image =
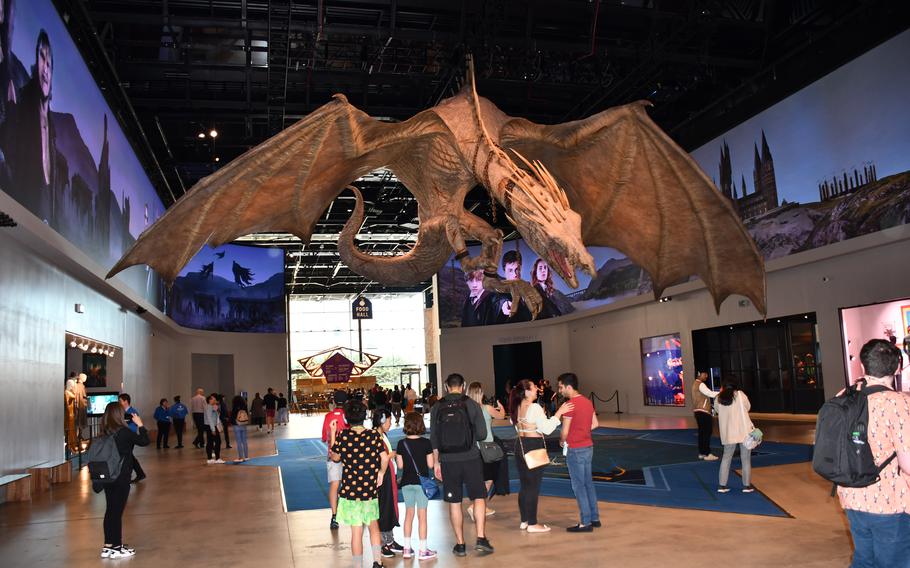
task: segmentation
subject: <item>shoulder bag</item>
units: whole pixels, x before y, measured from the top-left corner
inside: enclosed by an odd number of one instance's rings
[[[435,478],[428,476],[424,476],[420,474],[420,468],[418,467],[411,450],[405,440],[404,446],[408,453],[413,465],[422,489],[428,500],[431,500],[437,497],[439,493],[439,488]]]
[[[518,438],[520,449],[528,469],[535,469],[549,464],[550,461],[548,453],[545,447],[542,448],[525,451],[521,435],[516,425],[516,431]]]

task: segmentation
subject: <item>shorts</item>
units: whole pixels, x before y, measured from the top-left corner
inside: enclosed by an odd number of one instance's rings
[[[267,409],[266,412],[266,416],[269,417],[274,418],[276,414],[276,411],[273,409]]]
[[[483,499],[487,496],[483,475],[483,462],[479,456],[465,461],[441,462],[441,470],[443,481],[443,500],[450,503],[460,503],[463,498],[463,487],[467,486],[467,497],[472,500]]]
[[[327,463],[327,475],[328,483],[340,482],[342,478],[343,468],[343,464],[340,462],[336,462],[329,460]]]
[[[415,485],[410,485],[402,486],[401,491],[406,508],[428,509],[428,500],[424,491],[421,485]]]
[[[484,481],[496,481],[499,474],[501,460],[491,463],[483,462],[483,477]]]
[[[344,498],[339,498],[337,510],[336,519],[339,523],[349,526],[363,526],[379,519],[379,508],[378,499],[373,499],[366,501],[351,500]]]

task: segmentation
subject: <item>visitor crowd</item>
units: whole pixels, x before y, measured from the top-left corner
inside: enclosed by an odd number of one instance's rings
[[[486,530],[486,518],[496,513],[488,504],[493,494],[509,494],[508,454],[512,452],[519,477],[517,529],[531,533],[547,533],[553,529],[538,516],[538,501],[544,472],[551,463],[546,438],[557,430],[579,512],[579,522],[564,529],[570,533],[589,533],[602,526],[593,476],[594,444],[592,433],[599,425],[592,402],[579,391],[579,378],[573,373],[560,374],[554,391],[548,381],[520,381],[506,386],[506,404],[485,395],[481,384],[451,373],[445,380],[445,394],[440,398],[427,388],[420,397],[412,387],[334,390],[329,397],[321,436],[327,447],[326,463],[331,513],[330,530],[349,525],[353,566],[360,567],[364,556],[363,531],[368,530],[373,568],[381,567],[383,558],[401,557],[431,560],[438,554],[428,546],[428,501],[441,492],[455,539],[454,556],[468,555],[464,529],[464,511],[475,525],[474,550],[487,555],[496,551]],[[892,390],[893,376],[901,361],[900,351],[885,340],[872,340],[863,347],[860,356],[866,375],[854,390],[868,389],[868,442],[881,479],[865,487],[838,486],[838,495],[847,515],[854,544],[853,566],[902,566],[910,556],[908,512],[910,493],[904,472],[910,470],[910,398]],[[227,448],[231,447],[228,426],[232,429],[240,463],[248,459],[247,428],[251,423],[271,434],[277,424],[287,424],[288,399],[269,388],[264,398],[257,393],[249,405],[243,396],[234,396],[229,408],[223,395],[198,390],[187,408],[177,395],[172,403],[162,398],[153,415],[158,427],[157,448],[169,448],[169,431],[173,425],[180,449],[186,416],[191,413],[198,432],[193,446],[206,449],[207,463],[225,463],[221,456],[222,434]],[[742,464],[742,493],[752,493],[751,452],[762,440],[749,416],[750,400],[734,382],[725,382],[719,392],[708,388],[706,373],[699,373],[692,387],[693,410],[698,428],[697,458],[709,461],[719,460],[709,449],[715,414],[723,450],[718,469],[717,493],[730,493],[729,474],[737,450]],[[121,519],[131,484],[146,477],[131,448],[151,442],[128,393],[107,407],[101,424],[123,459],[113,482],[101,484],[93,477],[93,488],[106,495],[103,558],[121,558],[135,553],[122,542]],[[493,421],[508,418],[515,433],[510,445],[494,434]],[[392,444],[389,430],[402,421],[404,437]],[[399,516],[399,492],[404,502],[404,518]],[[397,542],[394,529],[401,527],[402,543]],[[429,411],[429,436],[423,416]],[[415,517],[418,537],[413,539]]]

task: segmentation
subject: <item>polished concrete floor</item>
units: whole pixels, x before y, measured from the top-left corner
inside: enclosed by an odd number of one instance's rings
[[[277,469],[266,467],[238,467],[205,465],[203,452],[192,447],[157,451],[153,446],[136,451],[149,478],[133,488],[124,518],[124,540],[138,550],[135,557],[119,560],[100,560],[104,497],[91,492],[84,469],[70,484],[58,485],[30,503],[0,503],[0,567],[128,565],[138,567],[350,567],[350,530],[329,531],[327,509],[284,513]],[[487,532],[497,551],[492,556],[455,558],[450,551],[454,541],[442,503],[430,503],[430,547],[439,551],[439,559],[421,564],[441,566],[515,566],[692,567],[718,564],[747,567],[846,567],[852,551],[846,519],[830,492],[830,488],[806,463],[756,469],[753,484],[793,516],[789,519],[652,507],[599,503],[604,527],[593,534],[568,534],[562,529],[578,522],[574,499],[542,497],[539,517],[555,529],[550,533],[528,534],[518,529],[516,496],[495,498],[496,514],[490,518]],[[684,418],[659,418],[601,413],[601,425],[644,429],[694,427],[694,421]],[[811,442],[814,423],[789,419],[783,422],[759,421],[767,439],[789,442]],[[277,430],[278,437],[318,437],[322,418],[293,416],[291,425]],[[251,455],[273,454],[275,450],[274,437],[250,430]],[[411,566],[418,560],[384,559],[384,566]],[[473,527],[466,521],[468,543],[474,537]],[[234,458],[234,450],[226,450],[226,458]]]

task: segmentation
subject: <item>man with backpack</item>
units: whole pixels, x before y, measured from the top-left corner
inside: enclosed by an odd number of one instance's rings
[[[892,390],[894,375],[900,364],[901,356],[899,349],[888,341],[877,339],[867,342],[861,349],[860,358],[865,374],[864,379],[840,393],[819,411],[813,466],[816,472],[836,483],[841,504],[846,512],[854,544],[853,566],[890,568],[910,566],[910,439],[910,397]],[[835,448],[838,443],[845,445],[840,451]]]
[[[436,477],[442,480],[444,500],[449,504],[449,516],[456,538],[456,544],[453,551],[456,556],[466,556],[466,550],[463,531],[463,512],[461,506],[463,495],[463,486],[467,487],[468,498],[473,500],[477,539],[475,549],[482,552],[493,553],[494,549],[485,535],[485,503],[486,491],[483,472],[483,464],[476,441],[487,439],[487,430],[481,407],[464,394],[465,380],[461,375],[452,373],[448,376],[445,382],[448,393],[431,408],[431,444],[433,448],[435,465],[434,472]]]

